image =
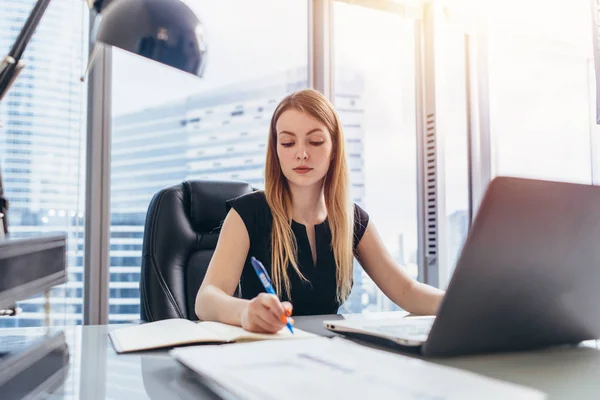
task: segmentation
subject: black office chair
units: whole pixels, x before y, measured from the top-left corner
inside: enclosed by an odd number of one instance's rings
[[[209,262],[216,246],[221,224],[227,214],[225,200],[234,198],[254,190],[248,183],[231,181],[199,181],[185,182],[162,190],[155,194],[148,207],[144,231],[140,285],[140,314],[142,320],[148,322],[171,318],[184,318],[197,321],[194,309],[196,293],[206,273]],[[236,295],[241,293],[239,286]]]

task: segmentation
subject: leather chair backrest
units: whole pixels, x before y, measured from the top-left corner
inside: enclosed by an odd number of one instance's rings
[[[199,180],[189,181],[161,190],[155,194],[149,205],[145,223],[143,242],[140,284],[140,316],[143,321],[155,321],[170,318],[184,318],[197,321],[194,308],[196,294],[205,275],[217,242],[221,225],[227,213],[225,201],[255,190],[248,183],[232,181],[218,181]]]

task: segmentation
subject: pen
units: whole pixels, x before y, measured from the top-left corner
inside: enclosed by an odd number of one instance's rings
[[[270,278],[265,268],[260,261],[258,261],[255,257],[251,257],[251,262],[254,269],[265,289],[268,293],[276,295],[276,293],[272,287]],[[294,334],[293,328],[290,322],[288,316],[286,325],[292,334]]]

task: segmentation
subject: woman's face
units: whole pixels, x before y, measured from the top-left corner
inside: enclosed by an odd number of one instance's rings
[[[277,145],[277,155],[284,175],[291,185],[302,186],[309,186],[322,183],[328,171],[332,157],[333,146],[330,133],[323,123],[307,114],[290,108],[282,113],[276,123]]]

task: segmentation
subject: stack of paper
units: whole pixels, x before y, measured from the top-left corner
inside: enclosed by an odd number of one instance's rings
[[[368,348],[340,338],[314,338],[292,341],[278,341],[235,344],[224,346],[200,346],[175,349],[169,353],[179,361],[204,377],[216,382],[232,393],[244,399],[359,399],[417,399],[421,400],[468,399],[488,399],[537,400],[546,398],[544,393],[528,388],[507,383],[460,370],[388,352]]]

